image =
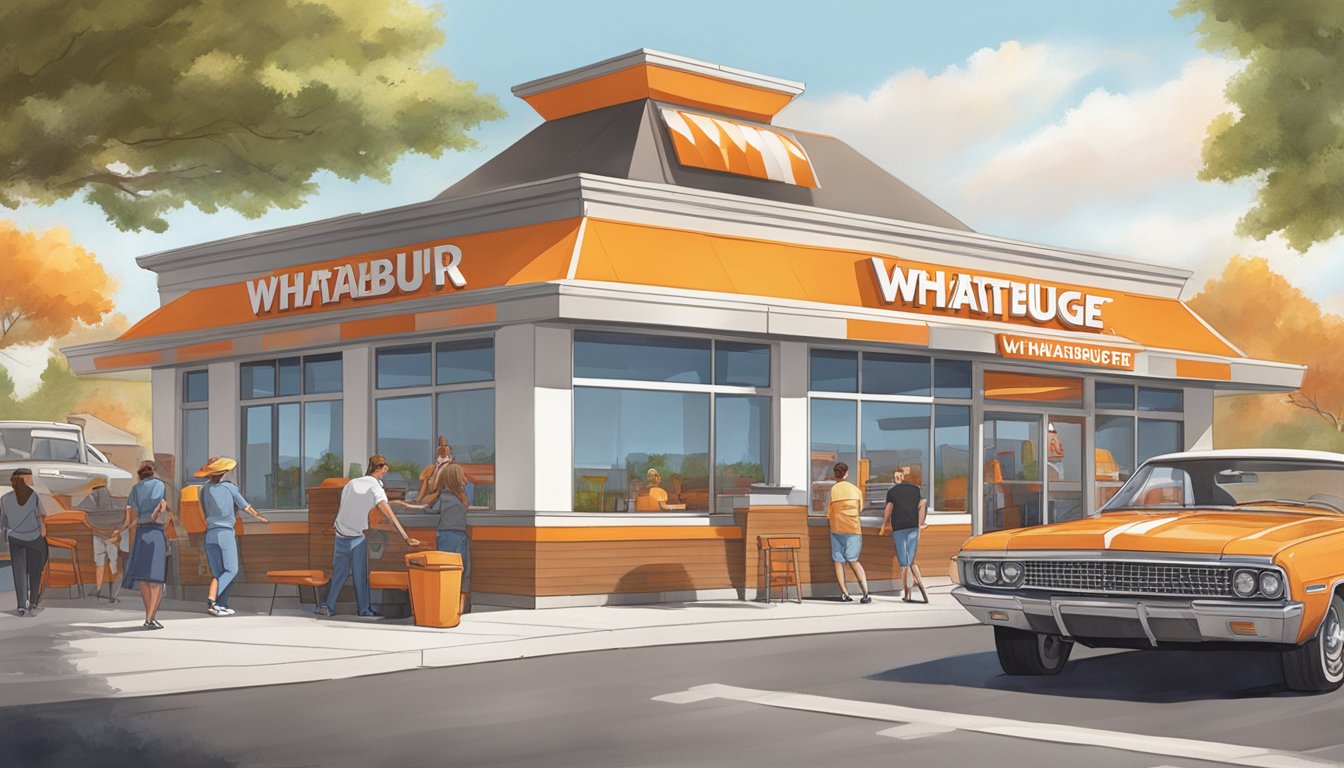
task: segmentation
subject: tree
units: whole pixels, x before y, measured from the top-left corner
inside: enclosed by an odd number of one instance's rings
[[[72,243],[68,232],[59,228],[37,235],[21,231],[8,222],[0,221],[0,264],[4,264],[4,274],[0,282],[0,349],[17,344],[36,343],[69,333],[80,323],[91,325],[97,323],[112,310],[111,294],[116,285],[91,253]]]
[[[434,25],[442,14],[409,0],[89,0],[10,0],[0,4],[0,199],[2,205],[52,204],[81,192],[121,229],[165,230],[164,213],[190,204],[210,214],[226,207],[253,218],[273,207],[295,208],[317,188],[312,176],[325,169],[346,180],[367,177],[388,181],[392,163],[407,151],[438,157],[444,150],[474,146],[465,130],[503,115],[494,97],[477,94],[476,86],[427,61],[445,37]]]
[[[1234,444],[1310,446],[1338,450],[1344,442],[1344,351],[1338,343],[1344,336],[1344,317],[1322,312],[1318,304],[1271,270],[1264,258],[1233,257],[1220,276],[1207,282],[1203,291],[1190,301],[1190,307],[1250,357],[1307,365],[1302,387],[1285,399],[1282,395],[1218,399],[1229,402],[1230,410],[1220,411],[1215,435],[1226,431]],[[1312,436],[1291,413],[1290,405],[1319,418],[1331,427],[1334,434]]]
[[[1203,151],[1202,180],[1231,181],[1246,177],[1261,179],[1256,203],[1238,223],[1239,233],[1261,239],[1278,231],[1299,252],[1344,232],[1344,121],[1340,117],[1339,105],[1344,102],[1344,5],[1335,0],[1295,0],[1291,2],[1263,2],[1259,0],[1180,0],[1175,15],[1200,14],[1199,30],[1204,48],[1217,52],[1230,52],[1247,61],[1245,68],[1231,80],[1226,93],[1240,113],[1220,115],[1211,123]]]

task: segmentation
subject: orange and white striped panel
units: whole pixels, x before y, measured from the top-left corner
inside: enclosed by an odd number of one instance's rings
[[[668,128],[679,161],[682,165],[776,181],[812,188],[819,187],[810,159],[802,146],[792,137],[771,129],[677,109],[661,107],[661,114]]]

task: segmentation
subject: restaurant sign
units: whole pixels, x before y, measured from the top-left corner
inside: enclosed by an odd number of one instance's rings
[[[458,246],[442,243],[395,254],[395,258],[381,257],[353,263],[270,276],[246,282],[253,315],[339,303],[345,299],[360,299],[417,292],[428,278],[440,290],[450,283],[457,288],[464,288],[467,283],[459,267],[463,253]]]
[[[1134,367],[1134,351],[1129,349],[1070,341],[1028,337],[1010,334],[997,334],[999,353],[1006,358],[1051,362],[1058,362],[1132,371]]]
[[[881,257],[871,257],[882,301],[887,304],[901,303],[914,307],[925,307],[948,312],[964,312],[993,319],[1024,319],[1039,323],[1057,321],[1067,328],[1103,330],[1102,307],[1113,299],[1074,289],[1061,290],[1058,286],[962,273],[949,274],[941,270],[908,269],[894,264],[889,270]]]

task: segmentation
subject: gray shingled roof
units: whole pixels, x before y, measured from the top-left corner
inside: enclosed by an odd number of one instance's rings
[[[571,174],[582,173],[674,185],[868,215],[971,232],[968,226],[837,138],[787,131],[806,148],[821,186],[811,189],[778,182],[680,166],[653,100],[639,100],[554,120],[542,124],[435,198],[454,198]]]

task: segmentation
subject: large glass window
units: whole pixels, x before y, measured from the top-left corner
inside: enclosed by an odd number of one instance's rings
[[[810,389],[814,391],[853,393],[858,392],[858,354],[854,352],[814,349],[810,355]]]
[[[718,496],[749,493],[751,484],[767,482],[770,475],[771,400],[768,396],[746,395],[718,395],[715,399],[715,478]]]
[[[1138,387],[1138,409],[1142,411],[1154,411],[1177,412],[1183,411],[1183,390],[1173,390],[1144,387]]]
[[[930,395],[930,358],[924,357],[870,353],[864,353],[862,357],[862,391],[867,394],[902,395],[926,397]]]
[[[1074,377],[1047,376],[1006,371],[984,371],[984,396],[986,400],[1012,401],[1081,407],[1083,403],[1083,379]]]
[[[616,511],[707,510],[709,506],[709,393],[699,393],[578,387],[574,388],[575,460],[575,511],[608,512]]]
[[[1161,454],[1178,452],[1182,450],[1183,431],[1181,422],[1168,420],[1142,419],[1138,419],[1138,459],[1140,463]]]
[[[251,504],[258,509],[302,509],[306,504],[305,489],[321,484],[324,479],[343,476],[343,449],[342,358],[340,352],[318,355],[249,362],[240,365],[241,428],[240,489]]]
[[[209,400],[208,372],[203,370],[184,372],[183,377],[183,403],[205,403]]]
[[[1095,457],[1096,509],[1113,496],[1132,474],[1135,468],[1135,420],[1133,416],[1110,415],[1097,415],[1096,420],[1096,442]]]
[[[208,399],[208,389],[204,371],[188,373],[185,377],[184,395],[194,397],[187,403],[197,403],[200,407],[184,407],[182,411],[181,436],[181,445],[176,472],[180,487],[193,482],[199,482],[193,475],[194,471],[205,465],[209,457],[209,411],[205,406]],[[199,379],[193,380],[192,375],[199,375]]]
[[[732,507],[727,497],[748,494],[751,484],[770,481],[772,440],[771,345],[695,338],[576,330],[574,338],[574,511],[596,512],[710,511]],[[630,387],[614,383],[621,380],[632,382]]]
[[[964,512],[968,510],[968,490],[971,436],[970,427],[970,407],[962,405],[940,405],[934,405],[934,498],[933,509],[949,512]]]
[[[928,456],[931,406],[925,403],[882,402],[863,401],[861,411],[861,454],[858,471],[851,476],[857,480],[866,480],[867,511],[882,511],[886,494],[893,484],[893,469],[898,466],[908,467],[907,481],[920,486],[923,497],[928,498],[927,482],[929,465]]]
[[[490,508],[494,506],[495,488],[494,468],[495,464],[495,393],[492,388],[443,392],[437,395],[437,434],[445,437],[452,447],[455,463],[463,465],[468,481],[467,495],[470,507]]]
[[[810,426],[811,508],[813,513],[826,514],[825,501],[827,493],[834,482],[832,469],[836,463],[843,462],[850,467],[853,478],[857,480],[857,451],[856,436],[857,402],[850,400],[813,399],[810,404]]]
[[[391,468],[383,483],[390,496],[412,498],[418,494],[421,472],[435,461],[437,441],[440,437],[452,447],[453,459],[466,471],[468,501],[471,508],[492,508],[495,501],[495,450],[494,347],[492,338],[474,338],[392,347],[375,351],[375,381],[379,391],[374,410],[375,451],[385,456]]]

